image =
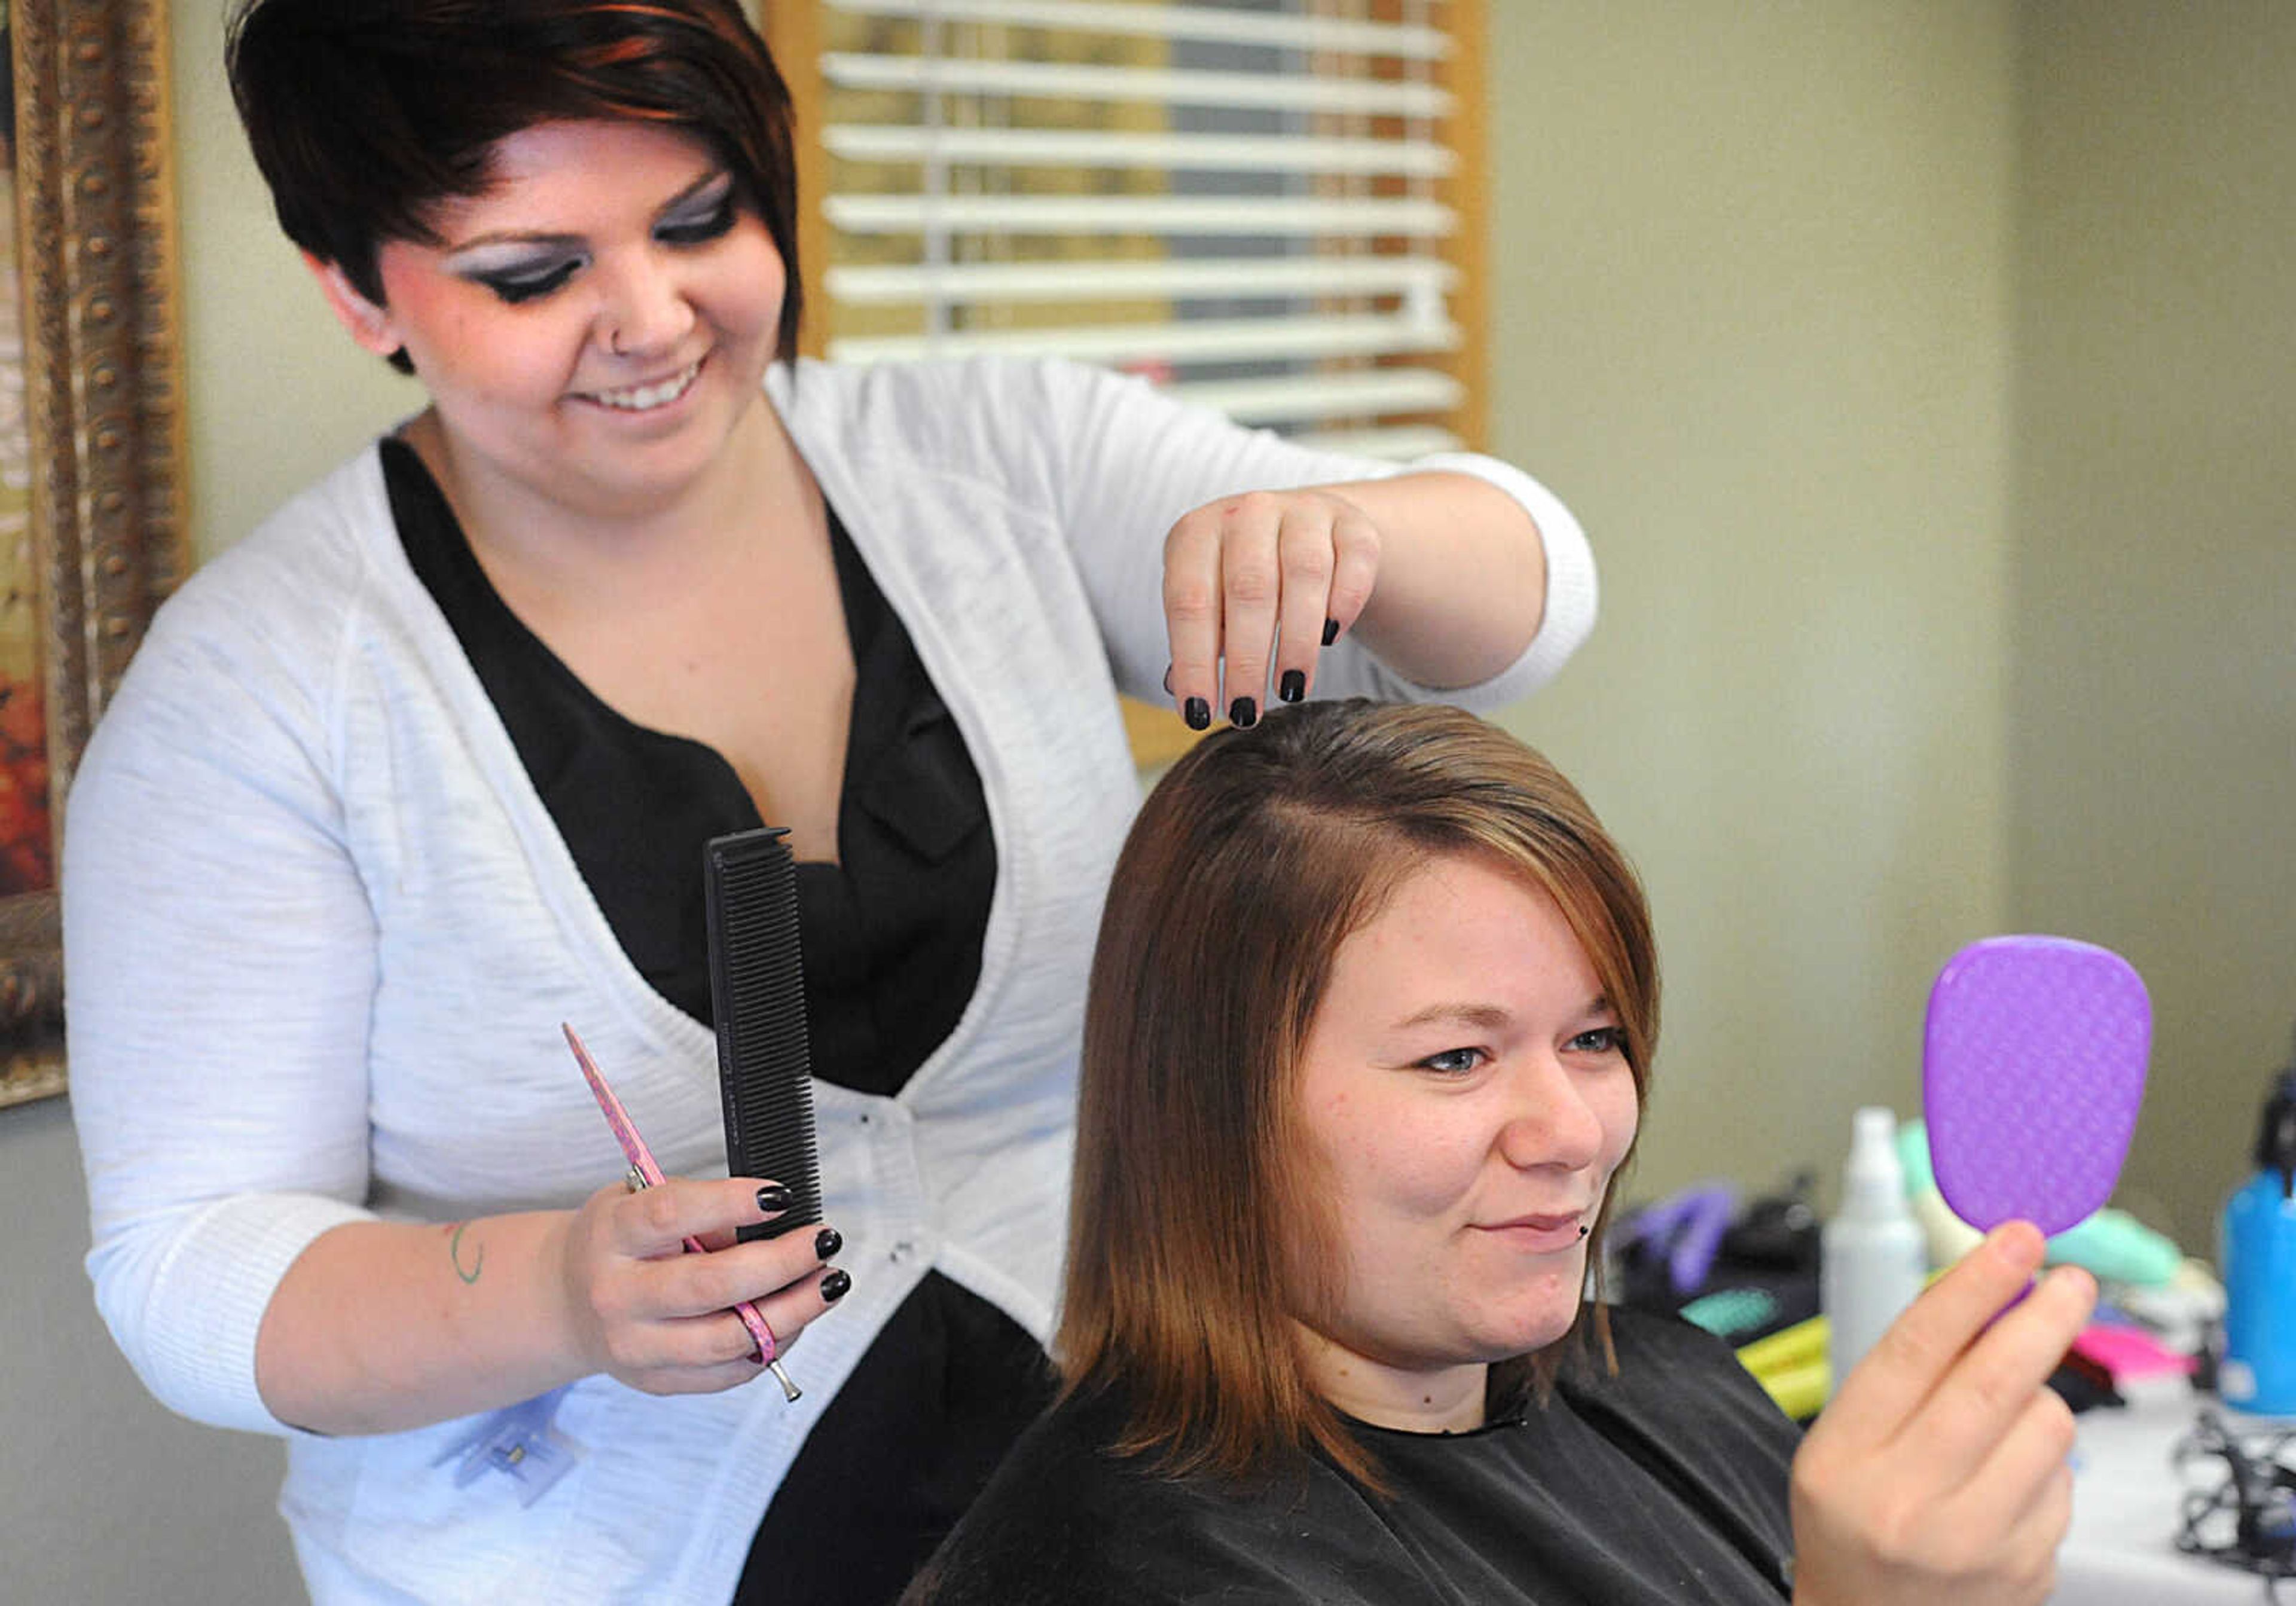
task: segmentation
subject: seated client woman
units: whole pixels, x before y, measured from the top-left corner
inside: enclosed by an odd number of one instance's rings
[[[2043,1384],[2095,1298],[2085,1274],[2061,1269],[2003,1315],[2040,1264],[2039,1234],[2012,1223],[1934,1284],[1847,1382],[1805,1440],[1714,1338],[1673,1319],[1588,1301],[1583,1291],[1647,1094],[1658,1015],[1657,969],[1644,895],[1628,864],[1570,783],[1513,737],[1456,710],[1338,702],[1276,710],[1255,730],[1221,732],[1185,756],[1145,803],[1118,864],[1092,971],[1064,1304],[1056,1348],[1065,1388],[913,1588],[913,1602],[2038,1602],[2070,1513],[2070,1415]]]

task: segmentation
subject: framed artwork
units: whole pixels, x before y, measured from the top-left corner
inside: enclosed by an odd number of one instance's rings
[[[56,876],[65,791],[91,729],[159,603],[187,567],[166,0],[0,0],[11,103],[0,226],[9,236],[0,258],[0,1105],[64,1090],[62,975]]]

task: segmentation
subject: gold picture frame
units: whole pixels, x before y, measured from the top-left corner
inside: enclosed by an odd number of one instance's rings
[[[37,877],[40,841],[26,844],[34,868],[0,895],[0,1106],[50,1095],[64,1090],[62,931],[52,871],[63,825],[62,800],[92,728],[160,602],[188,568],[167,0],[0,0],[14,100],[12,305],[20,335],[18,451],[29,481],[29,529],[0,562],[20,572],[0,582],[0,594],[29,611],[24,632],[37,666],[20,686],[41,699],[45,739],[24,743],[25,766],[5,779],[12,791],[30,776],[45,825],[48,885],[17,890]],[[0,759],[6,754],[5,718],[0,718]]]

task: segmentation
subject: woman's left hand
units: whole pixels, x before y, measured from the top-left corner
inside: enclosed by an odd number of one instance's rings
[[[2071,1516],[2074,1418],[2046,1381],[2090,1316],[2097,1290],[2088,1273],[2061,1266],[2025,1293],[2046,1253],[2042,1234],[2029,1222],[2011,1222],[1997,1229],[1922,1294],[1842,1382],[1794,1456],[1791,1495],[1797,1606],[1922,1606],[1944,1600],[1969,1606],[2031,1606],[2053,1595],[2056,1555]]]
[[[1172,658],[1167,687],[1191,728],[1204,730],[1218,709],[1240,727],[1256,724],[1272,682],[1275,696],[1287,702],[1301,701],[1314,684],[1318,651],[1356,622],[1371,598],[1382,556],[1381,531],[1358,504],[1329,488],[1242,493],[1200,507],[1177,521],[1165,541],[1163,596]]]

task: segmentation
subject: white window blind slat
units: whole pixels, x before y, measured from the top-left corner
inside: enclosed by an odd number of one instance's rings
[[[933,160],[975,165],[1038,166],[1439,177],[1455,170],[1454,153],[1436,142],[1418,140],[1196,134],[1139,134],[896,124],[838,124],[823,130],[823,143],[834,156],[859,161],[900,162]]]
[[[1423,25],[1365,20],[1320,15],[1255,12],[1202,6],[1113,3],[1110,0],[830,0],[832,9],[857,15],[939,22],[1042,27],[1169,40],[1182,39],[1294,50],[1375,54],[1415,61],[1438,61],[1448,54],[1451,41],[1441,30]]]
[[[1437,300],[1457,282],[1457,271],[1450,263],[1427,256],[1096,259],[1049,263],[999,262],[905,266],[832,266],[824,276],[832,301],[851,307],[938,302],[966,305],[1139,299],[1266,298],[1292,296],[1370,298],[1400,295]]]
[[[1185,321],[949,332],[914,336],[843,339],[832,341],[827,351],[832,360],[863,362],[1002,353],[1049,355],[1121,365],[1211,361],[1242,362],[1417,355],[1456,349],[1462,337],[1457,327],[1396,315]]]
[[[1458,405],[1463,389],[1452,376],[1432,369],[1378,368],[1268,379],[1177,382],[1166,388],[1182,399],[1215,409],[1243,422],[1272,424],[1367,414],[1440,412]]]
[[[943,57],[899,57],[836,52],[821,57],[823,73],[832,86],[868,90],[1154,102],[1218,108],[1274,110],[1369,117],[1439,118],[1450,111],[1449,94],[1430,84],[1417,82],[1182,70],[1112,68],[1085,64]]]
[[[1406,461],[1435,454],[1464,450],[1465,445],[1455,432],[1432,425],[1400,425],[1357,430],[1310,430],[1292,431],[1290,438],[1307,447],[1348,455]]]
[[[929,229],[964,233],[1040,234],[1102,234],[1255,236],[1338,234],[1441,237],[1456,222],[1450,209],[1432,201],[1371,199],[1334,200],[927,194],[923,195],[834,195],[824,202],[824,214],[835,227],[856,233],[921,233]]]

